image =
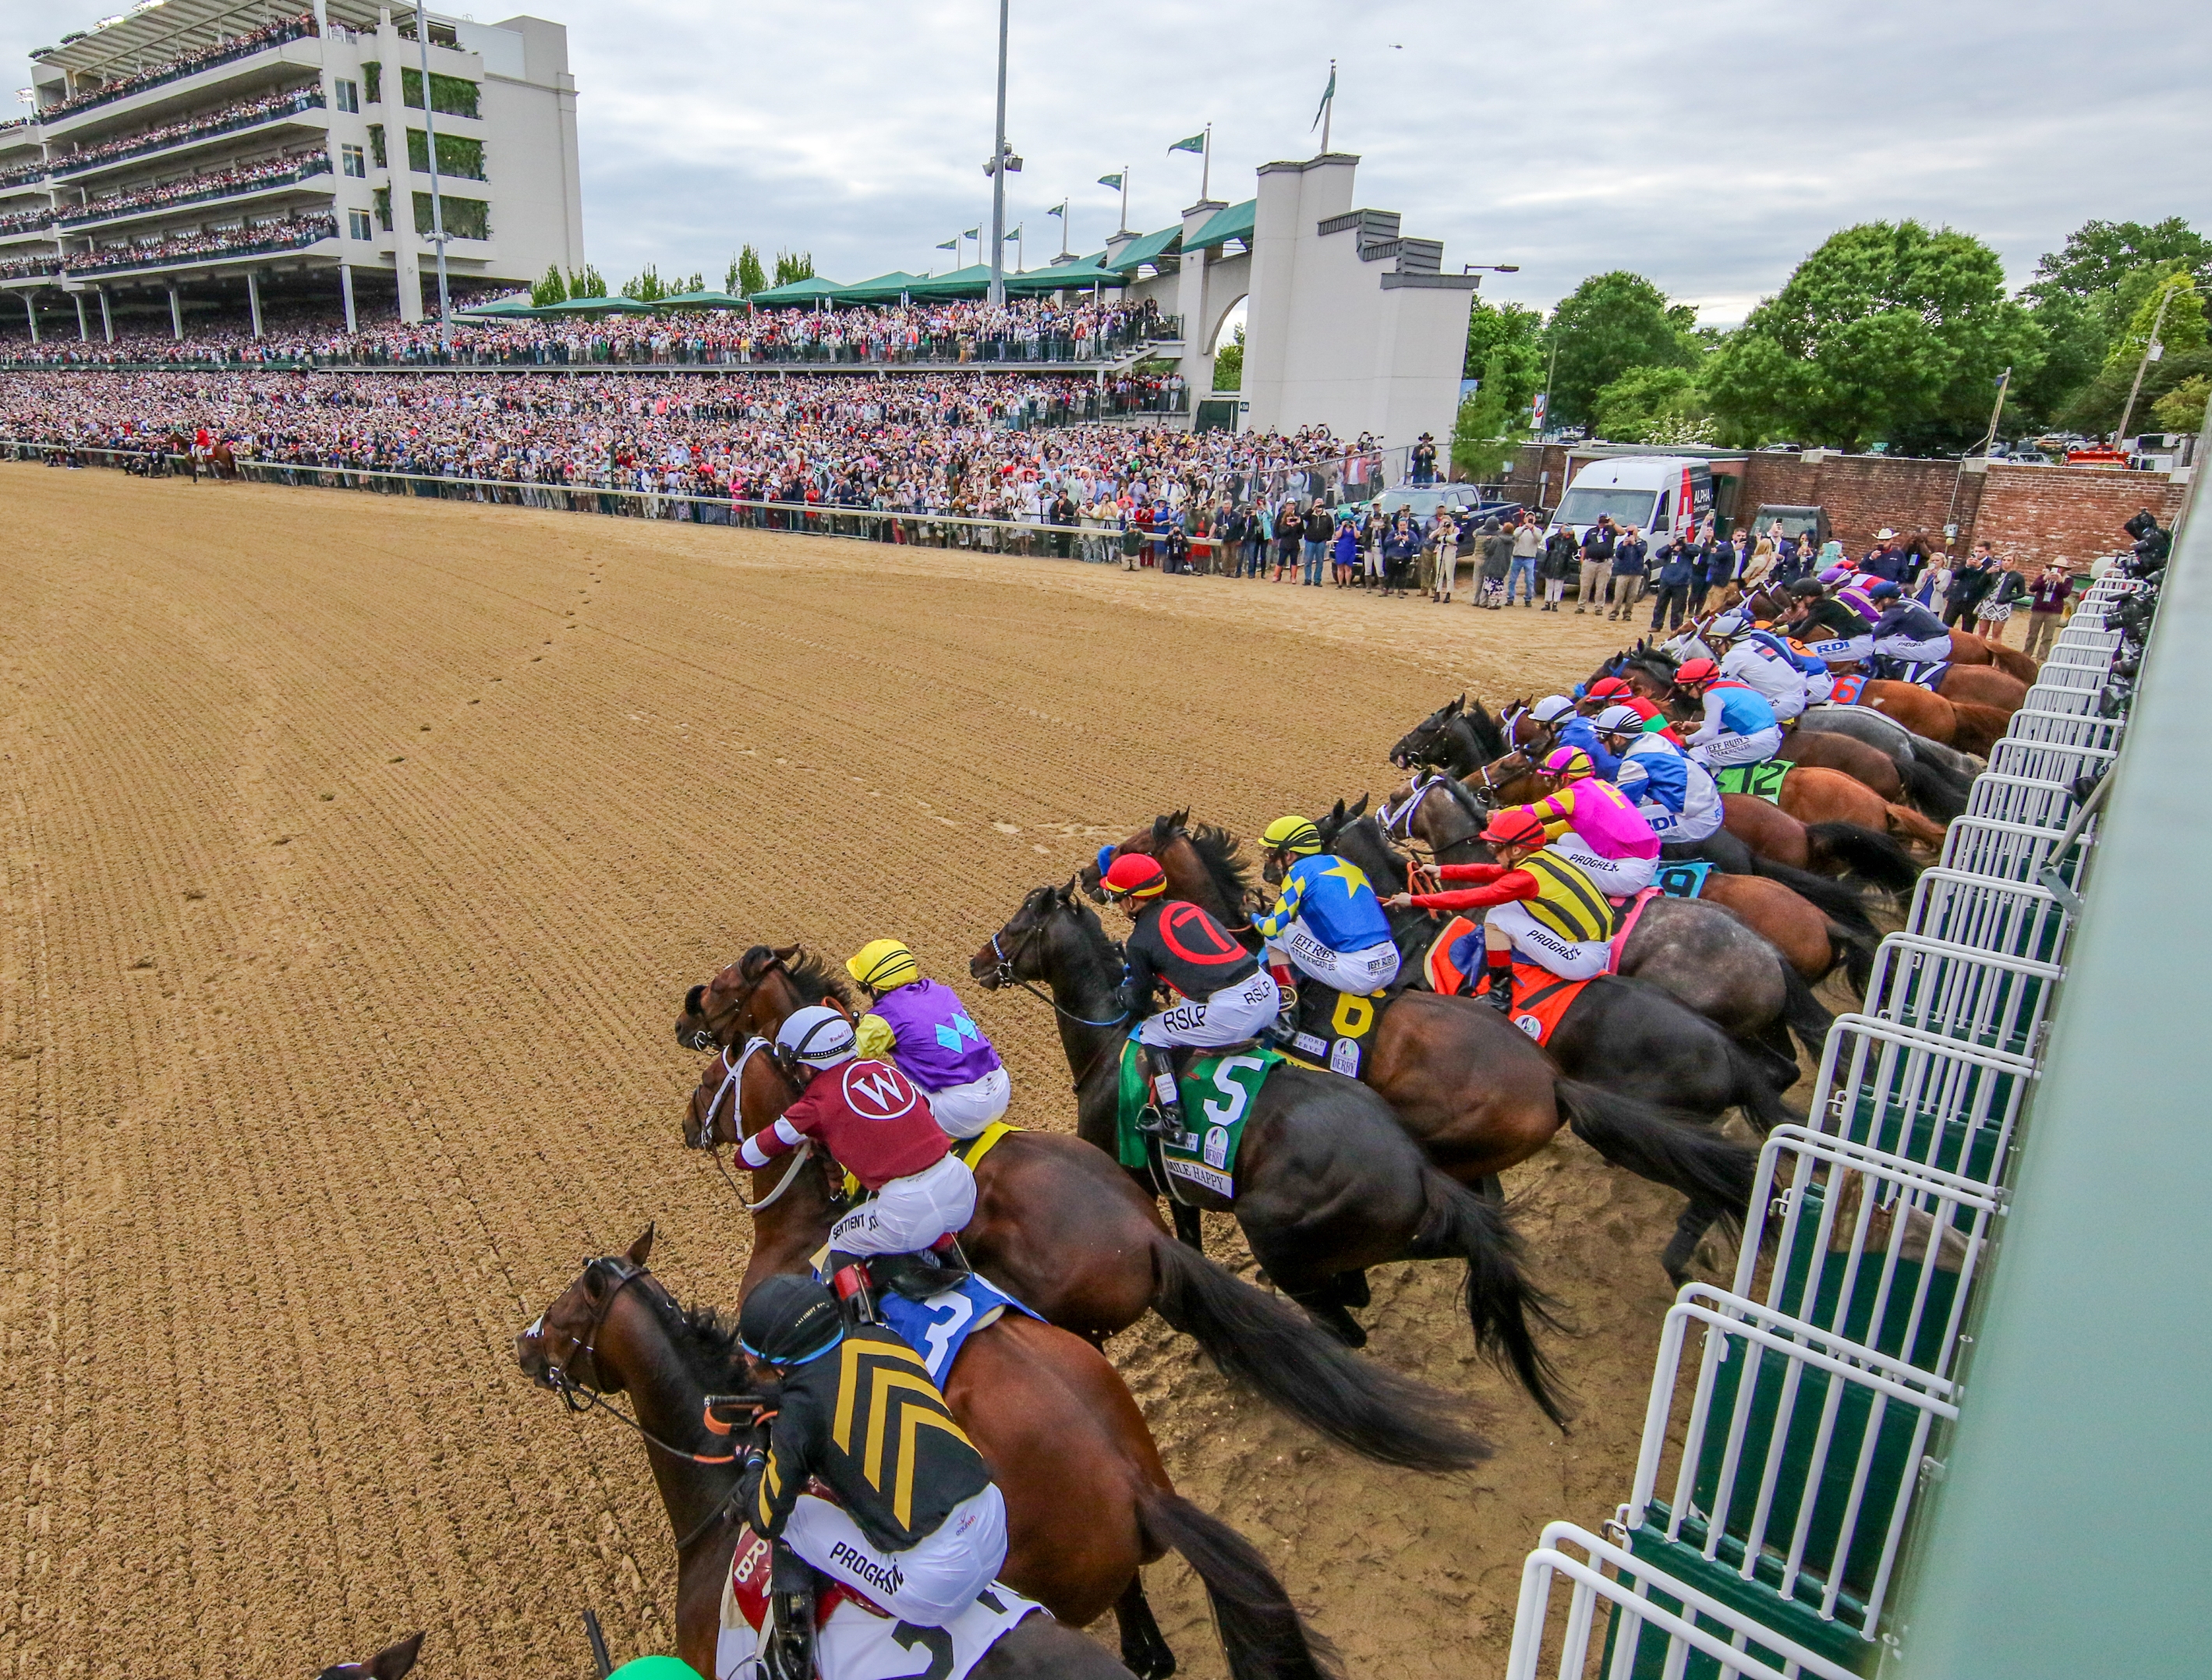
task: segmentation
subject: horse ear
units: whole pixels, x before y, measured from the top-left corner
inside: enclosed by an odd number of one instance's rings
[[[1369,807],[1370,797],[1369,792],[1364,791],[1358,801],[1346,814],[1349,819],[1356,819],[1365,813]],[[1340,800],[1340,810],[1343,803]]]
[[[1329,821],[1334,824],[1340,825],[1346,818],[1346,802],[1340,797],[1335,802],[1330,816]]]
[[[419,1650],[427,1630],[422,1630],[377,1653],[365,1666],[374,1680],[401,1680],[415,1665]]]
[[[1059,901],[1064,906],[1071,902],[1073,895],[1080,882],[1080,871],[1071,875],[1067,882],[1055,889],[1055,895]]]
[[[1447,709],[1449,713],[1455,714],[1465,709],[1468,695],[1464,692],[1451,703]]]
[[[779,966],[787,965],[801,954],[805,949],[803,942],[782,948],[776,948],[772,951],[775,964]]]
[[[657,1222],[649,1222],[642,1234],[630,1246],[628,1252],[628,1258],[633,1265],[642,1267],[647,1265],[653,1245]]]

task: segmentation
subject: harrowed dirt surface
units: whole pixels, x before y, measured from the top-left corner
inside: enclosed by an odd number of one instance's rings
[[[871,936],[901,935],[967,999],[1014,1070],[1018,1121],[1068,1126],[1067,1073],[1040,1004],[970,984],[965,961],[1036,883],[1064,881],[1099,843],[1182,805],[1250,837],[1273,816],[1395,785],[1383,753],[1416,719],[1464,688],[1493,703],[1579,678],[1625,638],[1599,622],[1086,567],[599,517],[0,466],[9,561],[0,573],[0,1054],[9,1168],[0,1376],[0,1676],[302,1675],[425,1626],[428,1680],[586,1673],[580,1609],[597,1609],[617,1659],[672,1647],[672,1544],[637,1440],[605,1419],[574,1420],[515,1370],[512,1337],[595,1254],[659,1222],[655,1269],[683,1298],[734,1305],[748,1222],[678,1125],[699,1066],[670,1034],[683,991],[752,942],[804,939],[839,960]],[[1565,1137],[1509,1180],[1534,1271],[1582,1331],[1552,1345],[1581,1413],[1564,1438],[1473,1354],[1456,1266],[1405,1264],[1376,1273],[1370,1356],[1482,1401],[1498,1456],[1470,1476],[1429,1479],[1351,1459],[1237,1394],[1152,1319],[1112,1346],[1183,1491],[1256,1541],[1358,1677],[1469,1677],[1503,1665],[1522,1559],[1553,1517],[1596,1525],[1626,1494],[1667,1285],[1656,1259],[1680,1204]],[[1161,1621],[1191,1677],[1224,1671],[1195,1580],[1173,1558],[1149,1573]],[[1209,1246],[1249,1263],[1222,1220]]]

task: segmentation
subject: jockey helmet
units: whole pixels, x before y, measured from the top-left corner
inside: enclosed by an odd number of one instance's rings
[[[1689,660],[1678,668],[1674,679],[1677,686],[1692,689],[1703,688],[1718,678],[1721,673],[1717,664],[1712,660],[1700,658]]]
[[[1625,680],[1617,676],[1607,676],[1589,685],[1584,695],[1584,700],[1595,700],[1617,701],[1631,695],[1634,691]]]
[[[1574,703],[1564,694],[1552,694],[1538,700],[1529,708],[1529,716],[1537,723],[1548,724],[1555,722],[1574,712]]]
[[[1643,731],[1644,719],[1632,708],[1625,705],[1615,705],[1597,714],[1593,725],[1599,733],[1607,735],[1636,734]]]
[[[1561,746],[1547,755],[1540,767],[1544,771],[1568,781],[1582,779],[1595,774],[1594,763],[1587,753],[1579,748]]]
[[[1847,562],[1838,562],[1826,568],[1819,575],[1819,581],[1824,585],[1832,585],[1848,581],[1854,573],[1854,568]]]
[[[788,1368],[807,1362],[830,1351],[843,1339],[842,1315],[836,1296],[827,1286],[799,1274],[778,1274],[763,1280],[746,1297],[739,1314],[739,1344],[747,1353],[770,1364]]]
[[[1818,579],[1808,578],[1796,579],[1789,585],[1789,593],[1793,597],[1809,599],[1825,597],[1826,591]]]
[[[1732,610],[1716,616],[1708,628],[1707,635],[1725,638],[1732,638],[1741,634],[1747,625],[1747,616],[1738,610]]]
[[[838,1010],[818,1004],[793,1011],[777,1032],[776,1043],[793,1060],[819,1070],[836,1066],[855,1058],[856,1037],[852,1020]]]
[[[1893,581],[1885,580],[1873,585],[1867,592],[1870,600],[1881,601],[1900,597],[1904,592],[1901,585]]]
[[[1116,858],[1101,881],[1107,893],[1117,898],[1127,896],[1140,900],[1152,899],[1165,892],[1166,877],[1158,861],[1147,856],[1133,853]]]
[[[1526,846],[1540,846],[1547,838],[1545,825],[1540,819],[1525,810],[1502,813],[1480,832],[1479,838],[1490,844]]]
[[[1269,824],[1263,834],[1265,849],[1286,852],[1295,856],[1314,855],[1321,852],[1322,841],[1317,828],[1309,820],[1298,816],[1286,816],[1277,819]]]
[[[908,948],[897,941],[878,938],[866,945],[844,965],[854,979],[872,992],[883,992],[913,982],[921,979],[918,965]]]

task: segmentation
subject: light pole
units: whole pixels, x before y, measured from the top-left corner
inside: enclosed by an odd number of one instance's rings
[[[1004,179],[1006,152],[1006,112],[1010,0],[1000,0],[1000,15],[994,150],[990,168],[993,184],[992,250],[988,300],[993,307],[1002,306],[1005,300],[1002,246],[1005,234],[1005,208]]]
[[[2157,338],[2165,312],[2177,288],[2169,283],[2162,288],[2160,301],[2118,430],[2114,435],[2113,445],[2117,449],[2127,434],[2127,428],[2149,362],[2163,352]]]
[[[421,64],[426,136],[426,155],[430,179],[433,210],[433,236],[436,252],[439,292],[441,349],[451,354],[451,314],[446,242],[442,225],[442,209],[436,153],[430,68],[428,55],[428,15],[418,3],[415,15]],[[400,108],[403,144],[404,136],[404,106],[403,85]],[[412,224],[411,187],[407,211],[408,224]]]

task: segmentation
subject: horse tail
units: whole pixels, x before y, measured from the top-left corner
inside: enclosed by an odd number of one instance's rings
[[[1731,1077],[1730,1100],[1762,1139],[1778,1125],[1805,1124],[1805,1117],[1790,1109],[1782,1100],[1781,1091],[1788,1087],[1778,1088],[1760,1058],[1737,1040],[1724,1039]]]
[[[1888,802],[1886,805],[1886,815],[1890,831],[1935,850],[1940,850],[1946,833],[1944,827],[1908,806]]]
[[[1609,1163],[1680,1192],[1693,1203],[1714,1208],[1732,1234],[1740,1228],[1755,1182],[1758,1154],[1719,1135],[1717,1131],[1649,1104],[1587,1083],[1562,1079],[1556,1083],[1556,1099],[1570,1128]]]
[[[1535,1342],[1531,1322],[1556,1331],[1562,1328],[1552,1310],[1556,1303],[1529,1283],[1519,1267],[1522,1246],[1501,1208],[1430,1167],[1424,1169],[1427,1207],[1408,1253],[1417,1258],[1461,1257],[1467,1260],[1466,1305],[1479,1349],[1500,1367],[1510,1371],[1547,1416],[1563,1430],[1566,1423],[1559,1377]]]
[[[1340,1445],[1377,1462],[1425,1471],[1460,1471],[1491,1456],[1492,1448],[1450,1416],[1457,1402],[1429,1386],[1351,1355],[1307,1315],[1278,1297],[1246,1283],[1184,1245],[1163,1238],[1154,1242],[1155,1309],[1174,1328],[1193,1337],[1225,1375],[1250,1387],[1285,1413]]]
[[[1934,761],[1912,756],[1898,762],[1906,797],[1916,808],[1936,822],[1947,823],[1965,814],[1967,804],[1967,791],[1958,779]]]
[[[1753,874],[1787,886],[1834,921],[1873,936],[1875,931],[1858,888],[1832,877],[1816,875],[1753,852],[1750,854]]]
[[[1832,822],[1807,825],[1806,834],[1812,856],[1853,871],[1881,889],[1899,894],[1910,893],[1917,881],[1919,868],[1900,845],[1891,837],[1851,822]]]
[[[1834,1016],[1818,999],[1807,980],[1786,961],[1781,964],[1785,987],[1783,1018],[1799,1045],[1817,1061],[1822,1054]]]
[[[1844,965],[1847,983],[1864,999],[1870,981],[1872,963],[1877,942],[1872,935],[1832,921],[1828,930],[1832,951],[1832,961]]]
[[[1141,1486],[1137,1495],[1139,1523],[1148,1548],[1176,1550],[1198,1574],[1206,1591],[1232,1680],[1340,1680],[1342,1667],[1333,1645],[1307,1625],[1259,1550],[1230,1525],[1165,1487]]]

